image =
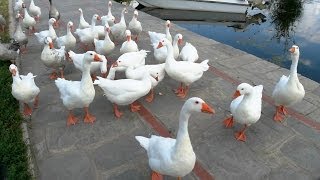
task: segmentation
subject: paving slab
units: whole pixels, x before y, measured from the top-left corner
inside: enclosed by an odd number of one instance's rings
[[[223,127],[223,120],[230,116],[229,106],[238,82],[247,82],[253,84],[264,84],[264,94],[270,97],[275,84],[283,74],[288,75],[289,71],[249,54],[213,40],[203,37],[178,26],[173,23],[171,30],[172,36],[180,32],[184,37],[184,41],[192,43],[198,50],[201,61],[208,58],[211,69],[205,73],[200,80],[191,85],[189,97],[197,96],[202,98],[216,109],[216,114],[212,116],[207,114],[193,114],[189,122],[189,133],[198,162],[205,172],[216,179],[318,179],[320,163],[320,141],[319,137],[320,125],[316,124],[312,128],[301,116],[312,122],[319,122],[320,91],[318,83],[304,77],[299,76],[307,92],[305,99],[300,103],[293,107],[296,113],[289,115],[283,123],[275,123],[272,119],[275,108],[268,98],[264,99],[261,119],[247,130],[247,142],[237,142],[232,134],[242,127],[237,123],[233,128],[227,129]],[[30,135],[36,173],[36,179],[116,179],[140,179],[150,179],[150,170],[146,152],[134,138],[135,134],[149,137],[149,135],[162,133],[151,124],[146,117],[151,117],[155,119],[153,123],[164,128],[173,137],[177,135],[179,111],[185,100],[176,97],[172,90],[180,84],[167,76],[155,90],[156,94],[154,102],[148,103],[140,98],[140,102],[148,112],[147,116],[130,112],[127,106],[120,106],[125,115],[120,119],[115,119],[112,112],[112,106],[103,95],[102,90],[96,86],[96,96],[89,109],[98,118],[94,124],[85,124],[82,119],[84,114],[82,109],[77,109],[73,112],[82,120],[74,126],[66,127],[67,111],[63,105],[54,82],[48,78],[51,71],[43,65],[40,59],[42,48],[34,36],[30,36],[27,54],[22,55],[18,62],[22,73],[32,72],[37,76],[35,80],[41,89],[40,96],[40,107],[35,110],[28,122],[28,128]],[[101,0],[87,1],[67,0],[62,3],[55,4],[62,13],[62,26],[56,30],[58,35],[64,35],[66,23],[71,20],[78,26],[79,16],[78,7],[83,9],[85,19],[90,22],[93,14],[107,14],[107,2]],[[146,60],[147,64],[156,64],[147,31],[165,32],[164,21],[140,11],[139,16],[144,30],[141,34],[138,44],[139,48],[150,51]],[[75,80],[80,80],[82,74],[70,63],[66,63],[65,73],[66,79]],[[43,11],[41,22],[37,26],[38,31],[47,29],[47,24],[48,11]],[[114,2],[112,10],[114,16],[119,20],[121,11],[124,6]],[[182,179],[186,180],[206,179],[196,170]],[[119,57],[119,44],[107,58],[112,62]],[[124,15],[127,23],[132,19],[133,8],[128,8],[128,14]],[[44,9],[48,7],[48,3],[40,0],[37,4]],[[84,51],[78,47],[74,51],[79,53]],[[124,77],[123,73],[117,73],[117,77]],[[175,179],[171,177],[165,177],[166,180]]]

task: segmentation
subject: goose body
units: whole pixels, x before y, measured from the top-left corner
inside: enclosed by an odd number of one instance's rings
[[[136,42],[131,39],[131,34],[130,30],[126,30],[125,34],[126,34],[127,39],[126,41],[122,43],[122,45],[120,49],[120,53],[122,54],[130,52],[135,52],[139,51],[138,48],[138,44],[137,46]]]
[[[63,36],[57,38],[56,43],[57,41],[57,45],[60,49],[63,46],[65,46],[65,51],[69,51],[69,50],[74,48],[76,44],[76,39],[73,35],[71,31],[73,27],[73,24],[70,20],[67,25],[67,34]]]
[[[117,61],[123,62],[123,63],[127,64],[128,68],[130,66],[138,67],[142,65],[145,65],[145,59],[147,56],[147,52],[149,52],[145,50],[141,50],[137,52],[131,52],[122,54],[118,59]],[[124,71],[127,69],[124,67],[119,67],[118,66],[117,71]]]
[[[111,10],[112,6],[112,1],[109,1],[108,4],[108,11],[107,15],[101,17],[102,24],[103,26],[107,24],[110,26],[110,27],[114,25],[115,18],[112,14]]]
[[[52,0],[49,0],[49,5],[50,3],[49,10],[49,19],[54,18],[56,21],[57,23],[60,19],[60,13],[52,3]]]
[[[23,102],[24,104],[24,114],[27,115],[31,115],[32,111],[33,110],[29,107],[28,103],[35,102],[34,106],[37,107],[38,103],[38,96],[40,92],[40,90],[37,86],[34,81],[34,77],[37,77],[32,74],[33,73],[29,73],[26,75],[19,75],[19,72],[17,68],[14,64],[11,64],[9,68],[9,69],[12,74],[13,81],[12,86],[12,95],[19,101]]]
[[[22,10],[24,2],[23,0],[16,0],[15,3],[14,10],[18,15],[18,13],[22,13],[23,12],[19,12]]]
[[[97,33],[95,31],[95,26],[96,20],[100,19],[100,18],[96,13],[92,18],[92,22],[90,28],[80,29],[76,29],[75,34],[77,34],[78,35],[81,42],[87,44],[92,43],[94,42],[94,38],[98,39],[99,38]]]
[[[22,6],[24,10],[24,17],[22,22],[23,22],[24,27],[29,29],[29,31],[31,30],[35,31],[34,25],[35,27],[36,23],[36,22],[34,18],[30,16],[24,4]]]
[[[16,30],[13,36],[14,39],[18,42],[19,42],[20,46],[25,46],[25,49],[28,43],[28,38],[26,34],[22,31],[21,24],[22,22],[20,20],[22,18],[20,14],[18,14],[19,19],[18,26],[17,24]]]
[[[122,11],[121,15],[121,19],[119,23],[115,24],[112,26],[111,27],[111,33],[114,39],[114,40],[119,41],[123,41],[125,38],[126,23],[125,21],[124,14],[128,12],[127,11],[125,7]]]
[[[164,47],[158,48],[158,44],[160,40],[159,39],[158,43],[154,43],[153,46],[154,50],[154,54],[155,60],[156,60],[161,63],[165,62],[168,55],[168,52],[166,47]],[[176,34],[176,35],[173,41],[173,54],[174,59],[177,59],[179,56],[179,49],[178,44],[182,44],[182,42],[183,36],[180,34]]]
[[[114,49],[115,48],[115,44],[112,41],[109,36],[110,30],[109,26],[108,25],[107,23],[105,26],[105,36],[104,40],[102,40],[94,39],[95,48],[96,52],[100,54],[107,55],[111,53]]]
[[[148,31],[148,32],[152,46],[154,44],[158,44],[161,39],[166,38],[170,41],[171,44],[172,42],[172,37],[170,33],[170,29],[171,23],[168,19],[165,24],[166,28],[166,32],[165,34],[161,33],[159,33]]]
[[[41,11],[40,7],[36,6],[34,2],[34,0],[31,0],[29,7],[29,11],[30,13],[34,18],[39,20],[39,19],[41,15]]]
[[[81,8],[77,9],[80,11],[80,17],[78,29],[83,29],[91,27],[90,26],[90,24],[84,19],[83,12]]]
[[[181,60],[186,61],[192,62],[196,62],[199,58],[199,56],[196,48],[190,43],[186,42],[185,46],[182,49],[179,56]]]
[[[176,139],[171,138],[167,138],[159,136],[153,135],[149,138],[144,137],[140,136],[135,136],[136,139],[140,144],[147,152],[148,157],[149,161],[149,165],[153,172],[151,177],[156,177],[160,175],[167,175],[180,178],[185,176],[191,172],[194,167],[196,160],[196,156],[193,150],[188,131],[188,122],[191,115],[195,112],[203,112],[213,114],[214,110],[204,102],[201,98],[194,97],[187,100],[184,104],[180,112],[179,121],[179,127]]]
[[[57,37],[56,33],[53,27],[53,24],[57,21],[53,18],[52,18],[50,19],[49,19],[48,23],[49,25],[49,29],[47,30],[41,31],[38,33],[34,33],[37,38],[37,39],[40,44],[44,44],[44,40],[46,37],[50,37],[53,41],[55,41]]]
[[[177,89],[176,93],[178,97],[183,98],[187,95],[189,88],[190,85],[194,82],[198,80],[202,77],[203,73],[209,69],[208,62],[210,60],[205,60],[200,63],[189,62],[185,61],[177,61],[174,59],[173,48],[170,42],[170,41],[165,38],[163,38],[159,43],[158,47],[161,48],[162,46],[166,46],[168,54],[166,59],[165,66],[165,70],[168,75],[173,79],[177,81],[182,83],[180,87]],[[186,87],[184,89],[182,86],[183,83]]]
[[[84,122],[88,123],[92,123],[95,121],[95,117],[90,114],[88,108],[93,100],[95,95],[95,91],[90,75],[90,70],[91,62],[96,61],[100,61],[100,57],[92,51],[89,51],[85,53],[83,61],[83,69],[81,81],[69,81],[64,79],[58,78],[55,83],[60,93],[60,97],[62,100],[64,105],[69,111],[68,119],[67,121],[67,125],[75,124],[77,122],[77,118],[73,115],[72,110],[75,108],[84,108],[85,114]]]
[[[277,111],[274,117],[275,122],[276,121],[281,121],[283,118],[282,114],[286,115],[287,113],[285,107],[291,106],[302,100],[305,95],[305,91],[303,86],[298,79],[297,68],[300,54],[299,47],[295,45],[293,45],[291,49],[290,48],[292,62],[290,70],[290,75],[288,76],[283,75],[280,79],[276,85],[272,94],[272,97],[275,102],[275,104],[277,107]]]
[[[139,22],[137,18],[138,16],[138,11],[136,10],[135,9],[134,14],[132,19],[129,23],[129,27],[128,25],[130,32],[131,30],[132,35],[135,39],[136,40],[137,40],[140,33],[142,32],[142,28],[140,20]]]

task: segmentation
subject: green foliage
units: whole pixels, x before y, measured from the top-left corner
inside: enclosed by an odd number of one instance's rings
[[[7,179],[18,180],[23,180],[32,179],[28,170],[28,164],[26,152],[26,146],[22,138],[22,131],[20,127],[22,120],[23,120],[18,110],[18,103],[11,94],[11,86],[12,80],[11,75],[8,69],[10,64],[2,61],[0,61],[0,103],[0,163],[5,169],[5,175]]]
[[[9,28],[8,23],[9,25],[9,19],[8,4],[8,0],[1,0],[0,3],[0,15],[1,13],[6,20],[7,21],[7,25],[5,29],[5,32],[2,32],[1,30],[0,34],[1,42],[5,43],[10,41],[10,36],[8,28]]]

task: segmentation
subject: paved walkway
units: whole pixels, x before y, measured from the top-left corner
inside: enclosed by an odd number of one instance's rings
[[[200,60],[210,59],[210,70],[206,72],[202,78],[191,86],[189,97],[196,96],[203,98],[216,109],[216,114],[211,117],[206,114],[192,115],[189,125],[189,131],[191,139],[198,161],[195,170],[183,179],[187,180],[194,179],[298,179],[319,179],[320,175],[320,117],[320,89],[319,84],[304,77],[299,77],[306,88],[306,96],[302,102],[290,109],[290,116],[282,123],[275,123],[272,119],[275,109],[270,98],[273,87],[282,74],[289,74],[287,70],[231,47],[195,34],[177,26],[173,25],[171,34],[180,33],[184,35],[184,42],[189,42],[196,46],[200,55]],[[31,140],[37,179],[65,179],[69,180],[92,179],[126,179],[135,180],[149,179],[150,170],[148,166],[146,151],[134,140],[135,135],[149,136],[153,134],[158,134],[175,137],[178,124],[178,117],[180,109],[184,101],[177,98],[172,91],[178,84],[167,76],[164,80],[156,89],[157,93],[161,92],[163,96],[157,95],[154,102],[150,104],[141,99],[139,103],[144,106],[139,113],[130,113],[127,107],[119,107],[126,113],[119,121],[113,117],[111,104],[102,94],[101,89],[97,87],[94,101],[90,107],[92,113],[97,117],[97,121],[92,125],[81,122],[74,126],[66,127],[67,111],[63,105],[53,81],[48,78],[51,70],[46,68],[40,61],[41,46],[37,42],[33,35],[29,40],[28,48],[29,52],[21,57],[20,66],[23,73],[32,72],[37,75],[36,82],[41,89],[40,98],[40,106],[32,116],[28,128]],[[233,133],[241,127],[237,124],[233,129],[225,129],[222,123],[223,119],[229,115],[229,106],[233,92],[239,82],[245,82],[264,85],[264,96],[262,116],[259,122],[249,128],[247,132],[247,143],[239,142],[234,139]],[[93,13],[106,14],[106,1],[99,0],[89,1],[66,0],[53,2],[62,13],[63,26],[57,31],[58,35],[64,34],[66,21],[72,20],[78,26],[79,6],[84,10],[85,18],[90,21]],[[158,32],[164,31],[164,21],[140,12],[139,17],[144,29],[138,44],[140,49],[152,50],[148,36],[146,32],[150,30]],[[42,21],[37,27],[38,31],[47,29],[47,9],[48,5],[46,1],[35,1],[42,9]],[[80,74],[70,63],[66,68],[65,73],[66,79],[80,80]],[[119,19],[122,5],[114,3],[113,14]],[[119,46],[110,57],[114,61],[119,55]],[[129,9],[126,19],[128,24],[132,17],[133,10]],[[147,63],[154,62],[152,53],[148,54]],[[83,117],[82,109],[76,109],[75,114]],[[83,52],[78,48],[75,52]]]

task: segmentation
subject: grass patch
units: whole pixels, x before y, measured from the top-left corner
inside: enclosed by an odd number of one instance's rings
[[[0,3],[0,15],[1,13],[6,20],[7,24],[5,28],[5,32],[0,31],[1,42],[5,43],[10,41],[10,36],[8,28],[9,28],[9,13],[8,8],[9,4],[8,0],[1,0]]]
[[[23,120],[19,112],[19,108],[18,103],[13,97],[11,93],[11,88],[12,78],[8,68],[10,64],[8,62],[4,62],[0,61],[0,103],[0,163],[7,179],[18,180],[24,180],[31,179],[31,176],[28,170],[27,148],[22,138],[22,131],[20,126]]]

